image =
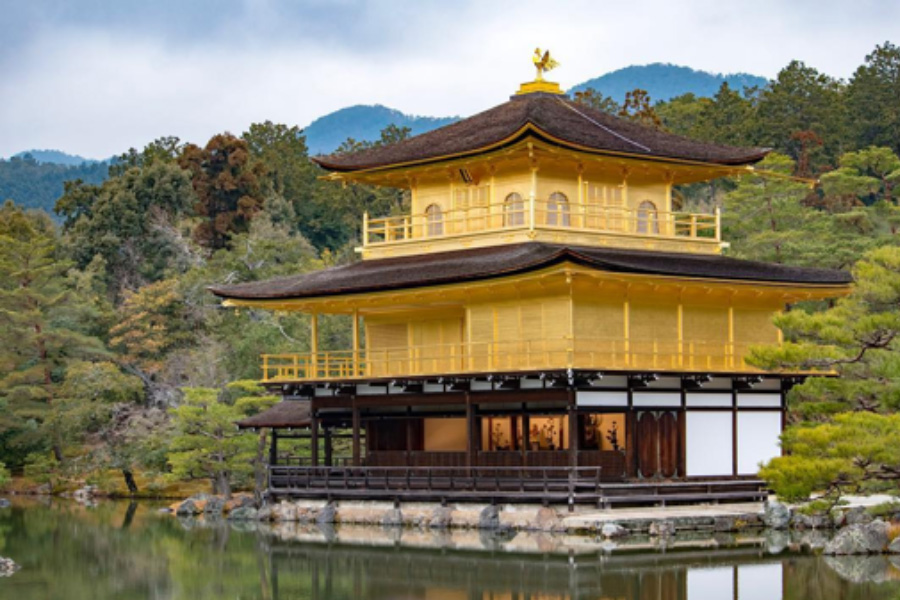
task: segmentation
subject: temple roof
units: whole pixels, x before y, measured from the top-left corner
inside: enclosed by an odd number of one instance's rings
[[[312,158],[323,168],[333,171],[346,172],[402,165],[432,162],[451,157],[460,157],[514,144],[530,134],[557,145],[600,154],[631,155],[725,165],[747,165],[761,160],[769,151],[763,148],[741,148],[701,142],[656,130],[577,103],[564,96],[544,93],[518,95],[500,105],[460,121],[396,143],[346,154],[335,154]]]
[[[308,298],[396,290],[489,279],[529,272],[568,261],[572,263],[607,272],[782,284],[828,285],[843,286],[852,282],[850,274],[843,271],[797,267],[736,259],[719,255],[656,252],[606,248],[567,246],[536,242],[364,261],[300,275],[250,283],[210,286],[210,291],[224,299],[252,300]]]
[[[284,400],[262,412],[237,422],[238,427],[242,429],[259,428],[304,428],[310,426],[310,401]]]

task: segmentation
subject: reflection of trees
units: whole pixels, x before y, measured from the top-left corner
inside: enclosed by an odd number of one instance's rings
[[[784,562],[785,600],[878,600],[896,598],[900,573],[885,557],[833,557],[816,559],[805,557],[788,557]]]
[[[0,555],[11,556],[25,568],[15,575],[17,598],[115,599],[162,598],[198,600],[228,598],[292,599],[297,598],[324,599],[438,598],[467,600],[491,598],[552,599],[595,598],[599,599],[706,600],[687,597],[692,569],[741,570],[740,565],[779,564],[778,558],[760,555],[757,548],[602,557],[594,554],[577,557],[573,566],[565,554],[528,555],[510,553],[502,541],[482,552],[459,551],[452,548],[384,547],[336,544],[334,530],[320,531],[315,525],[295,527],[297,535],[322,542],[285,541],[256,531],[256,524],[181,520],[157,514],[152,504],[102,503],[92,510],[68,502],[50,508],[35,506],[0,511]],[[897,592],[898,582],[856,582],[861,578],[883,578],[897,575],[884,558],[838,561],[809,556],[786,556],[783,561],[783,600],[885,600]],[[726,597],[732,598],[731,582],[739,578],[724,577]]]

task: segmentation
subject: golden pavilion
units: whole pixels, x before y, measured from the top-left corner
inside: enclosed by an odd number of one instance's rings
[[[673,198],[673,186],[750,172],[768,150],[704,143],[648,128],[571,101],[555,84],[538,77],[500,105],[450,125],[390,145],[314,159],[335,183],[362,183],[408,190],[412,201],[409,215],[364,218],[360,262],[288,278],[212,288],[230,306],[302,312],[311,316],[310,352],[262,356],[263,383],[284,395],[281,405],[240,425],[273,428],[269,494],[302,497],[534,500],[596,503],[760,498],[764,493],[755,477],[759,464],[779,454],[786,392],[804,373],[766,373],[744,362],[750,345],[781,343],[771,317],[793,302],[831,298],[849,293],[848,273],[739,260],[723,255],[720,214],[682,212]],[[318,347],[318,316],[343,314],[352,320],[352,347],[334,351]],[[278,464],[277,441],[289,433],[313,438],[310,464]],[[333,455],[331,441],[341,435],[352,439],[350,456],[339,462]]]

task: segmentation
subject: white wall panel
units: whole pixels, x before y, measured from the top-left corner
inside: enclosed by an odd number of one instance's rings
[[[581,406],[606,407],[627,407],[627,396],[626,392],[577,391],[576,396],[576,405]]]
[[[757,473],[760,462],[765,462],[780,455],[779,436],[781,432],[781,412],[771,411],[738,411],[738,474],[745,475],[752,475]]]
[[[781,408],[781,396],[779,393],[771,394],[762,394],[758,393],[754,394],[739,394],[737,396],[737,403],[739,407],[768,407]]]
[[[686,403],[687,407],[723,407],[730,408],[732,405],[732,393],[686,393]]]
[[[686,422],[686,475],[691,476],[709,476],[732,475],[732,413],[724,411],[689,411],[685,412]]]
[[[680,407],[681,403],[681,397],[680,393],[650,392],[633,392],[633,406],[638,407]]]

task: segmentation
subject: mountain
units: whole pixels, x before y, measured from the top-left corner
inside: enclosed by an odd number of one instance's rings
[[[101,161],[86,158],[76,155],[71,155],[59,150],[48,149],[44,150],[33,149],[21,152],[14,155],[14,157],[21,158],[30,155],[37,163],[47,164],[49,163],[70,166],[75,166],[87,163],[96,163]]]
[[[586,81],[571,88],[571,93],[589,88],[593,88],[620,103],[624,101],[626,93],[637,88],[645,89],[653,101],[664,101],[688,93],[709,97],[714,95],[723,83],[727,83],[733,89],[740,91],[745,87],[764,86],[769,82],[766,78],[745,73],[719,74],[696,70],[687,67],[661,63],[655,63],[646,65],[626,67]]]
[[[373,141],[379,139],[381,130],[392,124],[401,127],[409,127],[414,135],[426,132],[457,121],[459,117],[427,117],[408,115],[397,110],[379,105],[357,105],[338,110],[316,119],[304,129],[310,155],[326,154],[336,150],[349,136],[358,141]]]
[[[23,153],[6,160],[0,159],[0,203],[9,199],[27,208],[43,209],[52,215],[56,200],[62,195],[65,181],[79,179],[92,184],[99,184],[107,178],[108,163],[92,161],[75,164],[62,164],[50,162],[39,162],[29,153]]]

